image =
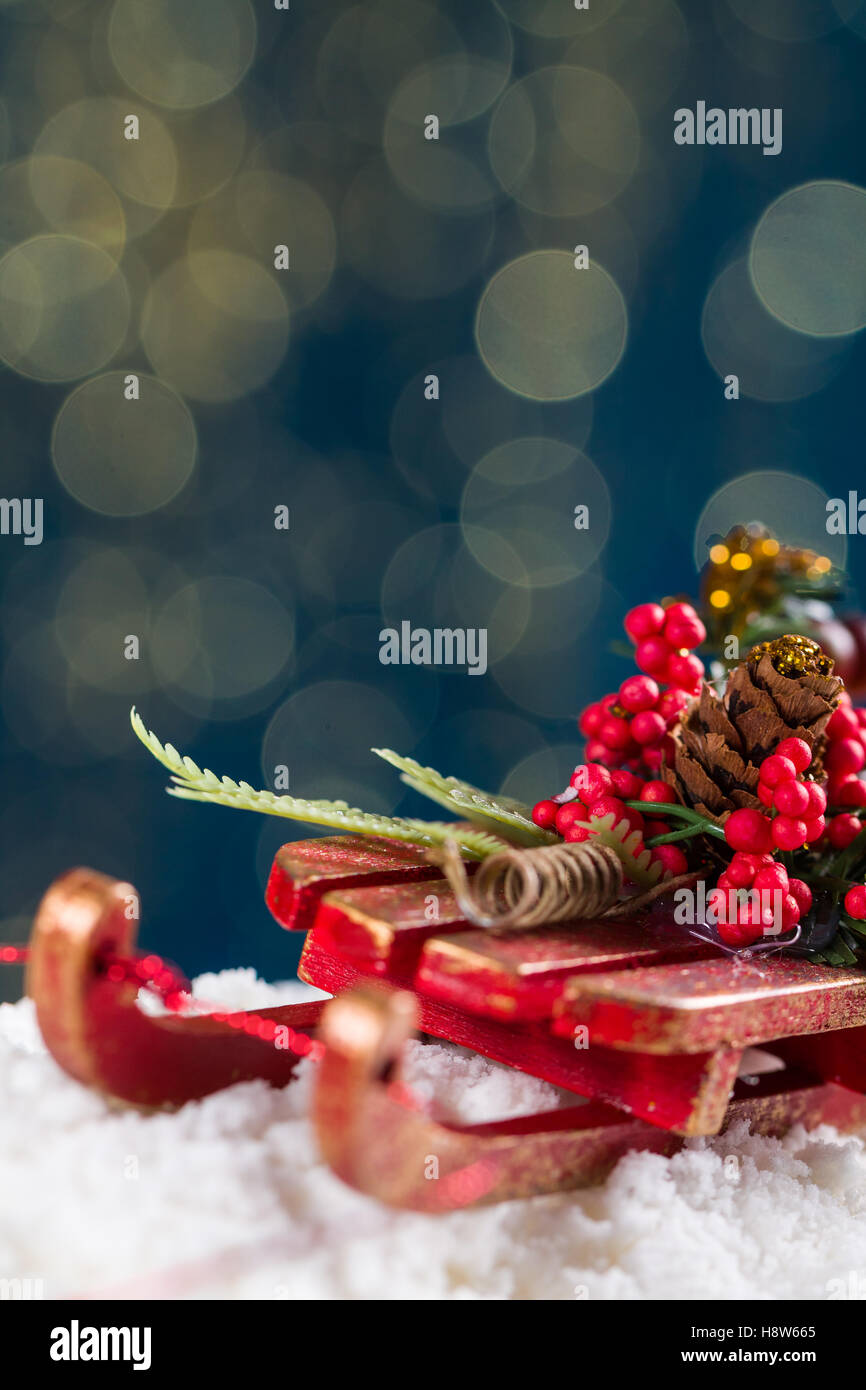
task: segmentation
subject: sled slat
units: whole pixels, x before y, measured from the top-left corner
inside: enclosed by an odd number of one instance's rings
[[[656,1126],[684,1135],[715,1134],[721,1127],[739,1065],[740,1049],[716,1049],[700,1056],[638,1056],[599,1046],[591,1038],[589,1047],[575,1046],[574,1039],[552,1036],[548,1023],[505,1023],[477,1016],[418,994],[419,1027],[429,1034],[454,1042],[585,1097],[609,1103]],[[371,975],[359,969],[357,962],[336,953],[315,927],[307,936],[299,969],[300,978],[333,994],[340,993]],[[386,983],[397,988],[413,989],[412,976],[389,968]]]
[[[463,930],[468,925],[459,910],[446,880],[438,878],[423,882],[406,882],[381,886],[352,888],[330,892],[323,898],[314,924],[321,940],[328,939],[338,953],[353,958],[361,969],[381,974],[391,968],[410,970],[414,968],[424,942],[431,936]]]
[[[703,958],[717,953],[671,923],[662,923],[646,918],[639,922],[620,923],[586,922],[555,928],[499,931],[467,930],[442,939],[437,933],[425,943],[414,984],[421,993],[481,1015],[506,1020],[546,1019],[572,975]]]
[[[288,929],[306,932],[312,925],[320,899],[329,890],[363,884],[382,884],[438,878],[442,870],[429,862],[423,848],[395,841],[355,835],[342,835],[285,844],[276,854],[266,890],[266,903],[278,923]]]
[[[592,1041],[612,1048],[654,1053],[703,1052],[722,1045],[743,1047],[786,1037],[854,1027],[866,1023],[866,972],[819,966],[803,959],[746,960],[713,960],[583,976],[569,982],[554,1008],[554,1031],[560,1036],[571,1036],[575,1025],[587,1026]]]

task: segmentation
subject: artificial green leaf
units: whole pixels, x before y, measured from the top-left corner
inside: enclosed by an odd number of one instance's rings
[[[388,749],[372,749],[375,753],[400,771],[402,781],[415,790],[466,819],[508,839],[512,843],[523,845],[543,845],[557,842],[558,837],[541,829],[531,820],[531,808],[512,798],[490,794],[458,778],[444,776],[434,769]]]
[[[340,831],[394,839],[430,847],[454,840],[466,856],[481,859],[506,847],[503,840],[481,830],[474,830],[449,822],[433,822],[380,815],[352,808],[342,801],[308,800],[256,789],[246,782],[236,782],[227,777],[218,778],[208,769],[201,770],[191,758],[182,756],[171,744],[162,744],[155,734],[148,730],[134,708],[131,712],[131,724],[137,736],[154,757],[168,769],[175,785],[168,789],[170,794],[183,799],[219,804],[329,827]]]

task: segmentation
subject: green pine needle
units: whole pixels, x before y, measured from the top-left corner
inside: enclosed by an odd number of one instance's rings
[[[191,758],[182,756],[170,743],[163,745],[153,732],[149,732],[134,707],[130,716],[133,731],[151,754],[170,771],[174,786],[167,789],[170,795],[183,799],[219,804],[328,827],[339,831],[388,838],[431,847],[453,839],[467,858],[482,859],[505,848],[503,840],[481,829],[474,830],[455,824],[384,816],[349,807],[344,801],[310,800],[255,789],[248,783],[217,776],[207,769],[202,770]]]
[[[415,790],[460,816],[519,845],[537,846],[555,843],[558,837],[541,829],[532,821],[529,807],[511,798],[492,795],[456,777],[445,777],[433,768],[423,766],[414,759],[402,756],[391,750],[374,748],[373,752],[400,771],[402,781]]]

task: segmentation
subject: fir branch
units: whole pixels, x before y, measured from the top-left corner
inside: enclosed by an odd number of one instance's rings
[[[505,848],[503,840],[480,829],[471,829],[451,822],[433,822],[367,813],[342,801],[310,800],[255,789],[248,783],[225,777],[219,778],[208,769],[202,770],[191,758],[182,756],[170,743],[163,745],[153,732],[148,730],[134,708],[130,717],[133,730],[150,753],[170,771],[174,786],[167,789],[170,795],[183,799],[223,805],[278,816],[348,832],[393,839],[430,847],[441,845],[450,840],[456,842],[465,856],[480,860]]]
[[[517,844],[537,846],[555,843],[558,837],[541,829],[532,821],[530,807],[511,798],[492,795],[454,776],[446,777],[431,767],[423,766],[414,759],[402,756],[391,750],[373,748],[372,751],[400,771],[402,781],[415,790],[448,809]]]

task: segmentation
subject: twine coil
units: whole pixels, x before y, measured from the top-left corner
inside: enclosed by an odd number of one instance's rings
[[[441,850],[431,851],[431,857],[441,864],[462,915],[475,925],[487,928],[532,927],[581,918],[617,917],[632,914],[659,896],[698,878],[699,870],[662,881],[640,895],[620,900],[624,882],[623,866],[617,854],[606,844],[595,841],[558,844],[531,849],[507,848],[484,859],[470,882],[456,842],[448,840]]]

